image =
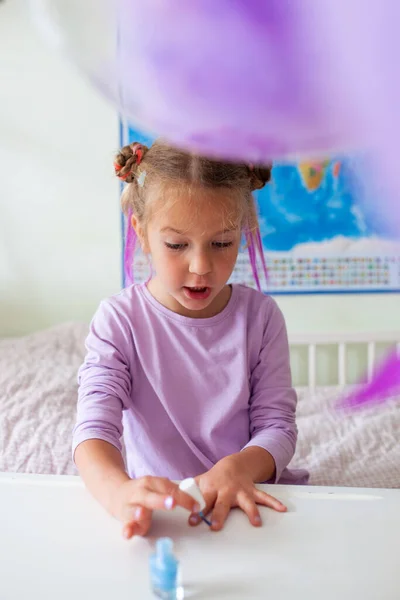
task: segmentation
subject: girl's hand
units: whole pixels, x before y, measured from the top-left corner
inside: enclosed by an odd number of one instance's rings
[[[215,531],[221,530],[232,507],[240,507],[247,515],[251,524],[256,527],[261,526],[262,522],[257,504],[267,506],[279,512],[286,512],[286,508],[280,501],[265,492],[257,489],[250,474],[233,455],[220,460],[212,469],[196,478],[197,483],[202,491],[206,504],[204,514],[211,512],[211,529]],[[198,515],[192,514],[189,519],[189,524],[194,525],[200,524],[201,520]]]
[[[153,510],[160,509],[171,510],[178,505],[194,513],[198,512],[200,508],[194,499],[180,490],[176,484],[165,478],[147,476],[133,480],[127,480],[119,486],[112,500],[112,511],[116,518],[124,523],[123,535],[127,540],[135,535],[145,536],[150,529]]]

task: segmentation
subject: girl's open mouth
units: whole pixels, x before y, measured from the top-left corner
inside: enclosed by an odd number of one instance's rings
[[[184,290],[185,294],[189,299],[198,300],[202,300],[206,299],[210,296],[211,292],[211,288],[207,287],[186,287],[185,285]]]

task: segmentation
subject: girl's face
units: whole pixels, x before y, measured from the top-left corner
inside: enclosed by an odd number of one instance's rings
[[[219,313],[229,301],[230,289],[226,284],[236,263],[241,237],[240,217],[232,218],[237,210],[235,201],[224,192],[199,190],[192,192],[190,199],[180,195],[171,202],[167,202],[165,209],[155,210],[147,226],[143,243],[144,251],[151,254],[152,264],[156,274],[149,284],[149,290],[158,301],[174,312],[188,316],[205,318]]]

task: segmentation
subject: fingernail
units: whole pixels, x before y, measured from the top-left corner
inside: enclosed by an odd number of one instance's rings
[[[261,517],[257,515],[256,517],[255,515],[254,522],[255,524],[260,525],[262,521],[261,522]]]
[[[123,531],[123,535],[124,539],[128,539],[129,537],[129,533],[128,528],[124,528]]]
[[[214,520],[211,522],[211,526],[214,527],[219,527],[219,522]]]
[[[172,509],[174,504],[174,500],[173,497],[170,496],[166,498],[164,502],[164,505],[167,510],[171,510]]]
[[[134,518],[137,520],[140,520],[142,516],[142,511],[141,507],[137,507],[134,514]]]
[[[197,515],[193,514],[189,517],[189,520],[190,524],[195,525],[200,521],[200,519]]]

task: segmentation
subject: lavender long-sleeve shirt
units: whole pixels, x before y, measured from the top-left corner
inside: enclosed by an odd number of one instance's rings
[[[273,299],[245,286],[234,285],[229,303],[222,312],[213,317],[203,319],[189,318],[170,311],[153,298],[145,285],[133,285],[102,303],[93,319],[86,342],[87,354],[79,373],[79,393],[77,423],[73,435],[73,451],[82,442],[89,439],[102,439],[122,450],[121,437],[125,446],[127,470],[130,476],[155,475],[177,480],[197,475],[209,469],[221,458],[251,446],[263,447],[272,455],[276,464],[276,483],[307,483],[307,471],[290,471],[286,469],[295,451],[297,432],[295,421],[296,395],[291,385],[288,344],[284,318]]]

